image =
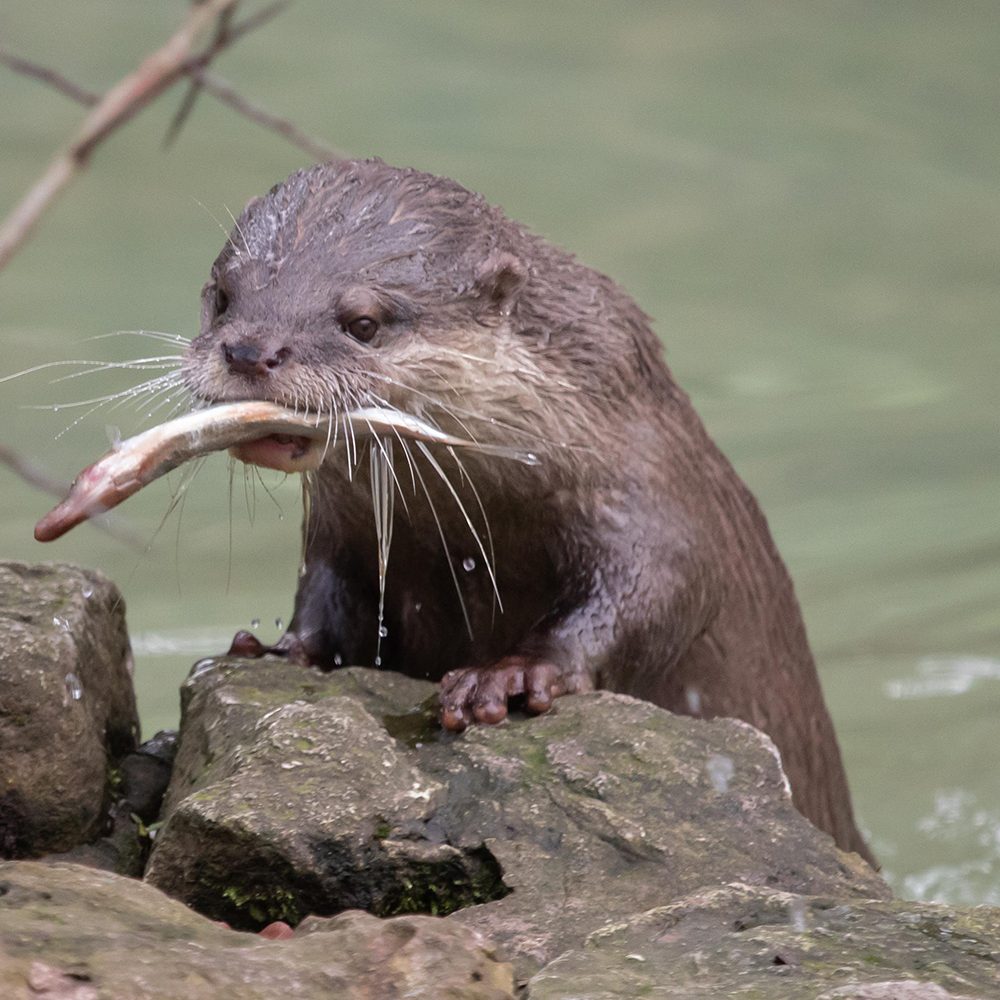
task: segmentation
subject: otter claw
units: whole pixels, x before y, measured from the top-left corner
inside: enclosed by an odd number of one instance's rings
[[[507,718],[510,699],[524,697],[524,708],[532,714],[541,714],[549,710],[555,697],[567,692],[567,687],[560,669],[553,663],[546,661],[534,661],[522,656],[510,656],[490,666],[455,670],[446,675],[441,682],[440,701],[440,720],[444,729],[454,732],[461,732],[473,721],[489,725],[497,724]]]

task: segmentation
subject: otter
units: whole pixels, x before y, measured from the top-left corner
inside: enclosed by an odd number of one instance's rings
[[[854,820],[843,764],[791,582],[757,502],[711,439],[666,365],[650,319],[616,283],[534,234],[457,182],[377,160],[332,162],[295,173],[244,209],[203,290],[201,333],[190,344],[181,370],[191,394],[202,403],[265,400],[327,418],[364,405],[396,408],[470,440],[518,446],[524,461],[420,444],[387,435],[341,441],[305,479],[304,551],[292,619],[273,647],[238,632],[231,653],[256,656],[272,653],[326,669],[349,663],[371,664],[440,682],[440,720],[448,731],[505,719],[512,701],[540,714],[561,694],[604,688],[646,699],[677,713],[742,719],[767,733],[778,747],[797,809],[838,843],[874,863]],[[276,435],[233,449],[246,462],[294,470],[305,443],[293,435]]]

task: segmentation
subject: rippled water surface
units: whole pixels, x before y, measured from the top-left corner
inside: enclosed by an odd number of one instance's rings
[[[1000,904],[1000,297],[997,268],[1000,233],[1000,16],[993,4],[600,3],[418,3],[300,3],[224,59],[218,68],[257,100],[345,149],[453,175],[627,286],[657,322],[672,365],[716,436],[760,498],[795,578],[851,777],[859,814],[895,888],[907,896]],[[170,351],[131,335],[87,342],[112,331],[150,329],[190,335],[196,329],[199,291],[232,211],[306,160],[282,142],[203,99],[175,149],[159,148],[175,94],[110,141],[0,280],[0,329],[7,372],[59,359],[123,359]],[[215,456],[167,518],[172,486],[162,482],[128,503],[119,520],[149,551],[85,527],[47,549],[31,542],[31,526],[47,501],[4,471],[0,555],[69,560],[106,569],[127,595],[146,733],[176,721],[178,684],[195,658],[225,648],[234,629],[256,620],[265,639],[290,612],[298,550],[299,497],[294,482],[230,483],[227,461]],[[69,1],[4,0],[0,28],[5,44],[96,88],[115,80],[172,29],[184,6],[110,0],[86,11]],[[93,374],[50,385],[60,369],[0,384],[4,439],[66,479],[105,448],[109,432],[131,434],[149,420],[130,406],[89,410],[64,406],[137,382],[140,373]],[[79,112],[61,97],[0,69],[0,197],[9,207],[68,134]]]

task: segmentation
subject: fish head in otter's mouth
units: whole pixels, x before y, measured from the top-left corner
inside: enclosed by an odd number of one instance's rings
[[[509,402],[511,391],[496,374],[518,366],[504,362],[502,341],[515,338],[514,318],[530,272],[521,260],[531,238],[481,198],[451,181],[376,161],[330,163],[296,173],[245,208],[217,259],[202,293],[201,334],[190,343],[182,367],[184,382],[198,404],[265,399],[337,427],[348,412],[373,407],[393,409],[421,418],[446,431],[496,440],[496,415],[490,410],[493,395],[498,407]],[[232,453],[245,462],[291,472],[315,469],[328,457],[330,441],[291,434],[276,434],[236,446]],[[498,392],[482,392],[489,380],[501,383]]]

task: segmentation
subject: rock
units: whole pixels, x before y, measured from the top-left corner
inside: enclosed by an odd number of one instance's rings
[[[676,716],[644,702],[604,692],[560,699],[552,714],[493,727],[474,727],[458,737],[439,733],[425,704],[433,686],[392,674],[355,668],[325,675],[273,660],[222,660],[204,661],[185,685],[180,748],[147,879],[213,917],[246,927],[360,906],[381,915],[417,911],[448,913],[506,948],[526,975],[574,947],[606,922],[669,903],[701,887],[734,881],[804,894],[886,898],[889,890],[873,871],[854,855],[844,855],[793,809],[773,743],[756,729],[735,720],[705,722]]]
[[[446,792],[441,782],[419,771],[405,746],[390,735],[379,715],[402,715],[427,697],[432,685],[377,671],[339,671],[329,676],[284,663],[254,661],[249,664],[234,663],[197,673],[185,687],[180,747],[147,879],[206,914],[240,928],[255,928],[276,919],[296,923],[310,913],[326,915],[357,907],[383,916],[411,912],[444,913],[504,894],[495,862],[480,844],[465,852],[447,843],[443,834],[425,832]],[[400,844],[391,839],[392,831],[411,831]]]
[[[124,622],[124,604],[116,587],[98,573],[63,565],[30,565],[0,562],[0,857],[25,857],[69,849],[101,834],[112,795],[114,761],[135,746],[139,728],[132,682],[132,660]]]
[[[64,1000],[185,998],[191,1000],[260,1000],[337,997],[346,1000],[425,998],[429,1000],[510,1000],[514,994],[510,966],[497,961],[475,932],[455,923],[428,916],[408,916],[386,921],[355,911],[327,920],[308,920],[291,939],[271,940],[226,929],[198,915],[145,883],[73,865],[10,862],[0,865],[0,995],[6,1000],[27,1000],[41,996]]]
[[[584,1000],[632,1000],[636,997],[691,1000],[729,996],[766,997],[778,1000],[969,1000],[1000,996],[1000,909],[980,908],[964,911],[941,905],[879,900],[866,901],[782,892],[768,888],[734,884],[710,889],[607,926],[589,935],[583,947],[567,951],[529,981],[528,1000],[557,1000],[570,996]]]

